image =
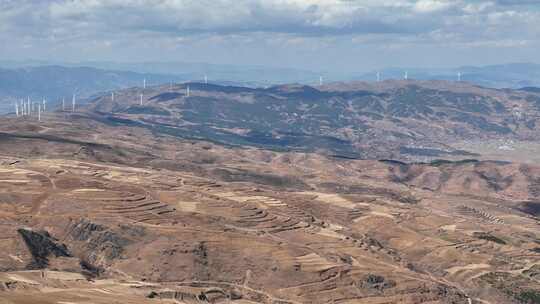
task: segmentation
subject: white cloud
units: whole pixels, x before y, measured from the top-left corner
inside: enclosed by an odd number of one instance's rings
[[[495,3],[494,3],[490,1],[488,2],[472,3],[466,4],[463,8],[463,12],[467,14],[477,14],[482,13],[486,11],[491,8],[495,8]]]
[[[415,3],[414,8],[415,12],[425,13],[429,13],[443,11],[455,6],[459,2],[455,1],[435,0],[420,0]]]
[[[11,42],[8,47],[14,50],[25,47],[39,55],[45,49],[91,49],[108,50],[112,53],[121,54],[127,49],[140,49],[142,43],[146,47],[154,46],[172,50],[194,51],[199,47],[230,49],[267,47],[306,50],[332,47],[335,40],[349,41],[341,46],[351,48],[364,45],[394,49],[413,48],[417,45],[493,46],[516,45],[526,47],[537,41],[540,34],[540,10],[531,9],[532,0],[289,0],[0,0],[0,39]]]
[[[60,0],[48,1],[20,0],[19,5],[6,5],[0,13],[0,20],[5,28],[7,23],[12,31],[42,32],[48,31],[58,35],[65,34],[68,38],[71,32],[77,32],[81,37],[110,32],[150,32],[165,33],[180,36],[204,33],[246,33],[263,32],[286,33],[302,35],[331,35],[359,33],[396,33],[411,34],[429,32],[438,29],[444,29],[444,25],[464,16],[483,18],[483,14],[492,13],[509,14],[507,10],[490,1],[476,2],[461,0],[312,0]]]

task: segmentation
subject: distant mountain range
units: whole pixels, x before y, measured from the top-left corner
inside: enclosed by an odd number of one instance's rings
[[[353,80],[376,81],[377,71],[358,74],[350,73],[340,74],[328,72],[319,72],[290,68],[277,68],[258,66],[242,66],[199,63],[167,62],[128,63],[100,62],[59,63],[52,66],[50,62],[32,61],[24,62],[0,61],[0,114],[12,110],[12,103],[20,98],[47,99],[53,103],[60,101],[62,97],[70,97],[75,93],[83,100],[98,93],[142,85],[144,78],[149,86],[173,82],[202,81],[206,75],[212,84],[235,85],[250,87],[266,87],[279,84],[296,83],[312,85],[319,82],[319,75],[323,75],[325,82],[349,81]],[[482,86],[494,88],[505,88],[540,87],[540,64],[526,63],[511,64],[480,67],[465,67],[449,69],[390,68],[379,71],[381,80],[390,79],[402,79],[406,70],[410,79],[423,80],[444,80],[455,81],[461,72],[461,80]]]
[[[493,88],[511,88],[516,89],[524,87],[540,87],[540,64],[528,63],[511,63],[513,64],[494,65],[479,67],[467,66],[448,69],[432,69],[410,68],[390,68],[379,71],[381,79],[403,79],[406,71],[409,79],[424,80],[445,80],[454,81],[459,79],[459,72],[462,81],[470,82],[481,86]],[[372,72],[356,75],[350,75],[351,79],[365,80],[372,81],[376,80],[377,70]]]
[[[227,82],[253,86],[266,86],[274,84],[295,83],[311,83],[318,82],[321,72],[312,71],[285,67],[249,66],[232,65],[201,63],[175,62],[153,62],[127,63],[107,61],[63,62],[54,62],[32,61],[26,62],[0,61],[0,67],[10,69],[41,66],[41,67],[54,65],[72,68],[87,67],[104,70],[109,70],[131,72],[145,74],[147,73],[165,75],[174,75],[186,80],[195,81],[203,80],[205,75],[214,83],[223,83]]]
[[[258,87],[280,84],[294,83],[307,84],[318,84],[319,76],[323,76],[325,82],[362,80],[367,81],[376,81],[376,75],[379,71],[382,80],[389,79],[402,79],[407,71],[410,79],[423,80],[458,80],[458,73],[461,73],[461,80],[490,88],[507,88],[540,87],[540,64],[532,63],[516,63],[482,66],[464,66],[452,68],[391,67],[375,71],[356,73],[352,72],[309,70],[286,67],[251,66],[179,62],[142,62],[138,63],[102,61],[68,62],[22,61],[0,61],[0,68],[9,69],[32,68],[38,67],[47,68],[53,66],[69,68],[76,68],[79,73],[82,66],[106,71],[125,72],[132,72],[142,74],[153,74],[161,76],[173,76],[177,79],[188,81],[198,81],[203,80],[206,74],[212,83],[233,84],[247,86]]]

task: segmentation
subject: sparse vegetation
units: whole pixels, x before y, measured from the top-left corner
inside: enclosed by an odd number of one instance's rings
[[[440,144],[433,146],[431,130],[408,130],[419,121],[443,123],[457,114],[447,109],[478,101],[480,107],[471,109],[468,114],[487,106],[494,117],[484,118],[496,124],[497,106],[493,100],[420,87],[377,93],[368,91],[325,91],[303,86],[283,86],[265,89],[251,89],[211,85],[202,97],[196,93],[206,85],[193,85],[190,98],[148,88],[145,96],[157,96],[142,108],[118,93],[112,113],[91,108],[77,113],[48,113],[48,121],[8,118],[0,122],[0,243],[0,298],[29,297],[28,301],[74,303],[83,298],[94,303],[150,303],[158,301],[205,302],[302,303],[360,302],[368,298],[395,303],[431,302],[466,303],[469,295],[497,303],[537,301],[538,267],[523,268],[536,258],[537,236],[531,216],[507,208],[534,211],[534,202],[515,201],[514,197],[532,197],[540,174],[538,167],[482,160],[483,156],[461,160],[465,152]],[[400,119],[386,116],[389,102],[406,111]],[[435,160],[427,154],[444,151],[449,159]],[[398,153],[404,142],[418,155]],[[459,124],[461,130],[488,134],[481,129]],[[34,232],[29,239],[16,231],[21,228]],[[371,118],[383,127],[374,136]],[[107,100],[97,98],[103,109],[113,109]],[[420,98],[425,104],[412,103],[410,98]],[[40,261],[40,267],[33,267],[32,261]],[[163,108],[172,115],[160,115]],[[451,286],[465,286],[465,292]],[[375,111],[379,116],[361,114]],[[434,114],[443,110],[448,116]]]
[[[476,232],[475,231],[474,236],[479,239],[485,240],[499,244],[504,245],[506,244],[506,242],[500,238],[499,238],[488,233],[482,232]]]
[[[540,302],[540,291],[530,290],[525,290],[527,291],[522,291],[514,297],[521,303],[528,304],[539,304]]]
[[[186,85],[178,86],[171,90],[151,90],[149,102],[142,107],[133,102],[133,91],[126,92],[127,102],[119,100],[112,103],[109,96],[97,98],[90,108],[106,113],[102,109],[110,109],[122,117],[108,118],[114,123],[147,128],[158,134],[164,134],[193,139],[204,139],[225,144],[244,145],[280,151],[292,150],[325,152],[329,155],[352,158],[394,158],[398,155],[409,161],[421,161],[443,158],[479,157],[478,155],[461,149],[455,149],[442,143],[468,138],[483,138],[503,135],[513,137],[512,132],[521,132],[531,125],[529,121],[515,122],[524,128],[516,128],[508,123],[513,117],[508,104],[502,101],[498,92],[472,87],[456,92],[450,88],[431,88],[429,84],[408,85],[394,84],[383,94],[373,90],[326,90],[303,85],[285,85],[262,89],[192,83],[190,87],[194,93],[187,99],[185,95]],[[232,131],[239,128],[247,131],[240,133]],[[373,127],[376,121],[378,125],[387,127]],[[425,125],[435,126],[425,130]]]

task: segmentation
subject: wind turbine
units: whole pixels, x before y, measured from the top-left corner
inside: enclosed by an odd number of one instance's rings
[[[143,94],[140,94],[140,106],[143,106]]]
[[[114,102],[114,92],[111,92],[111,101]]]
[[[16,117],[19,117],[19,111],[17,102],[15,102],[15,107]]]
[[[380,82],[381,80],[381,75],[379,71],[377,71],[376,78],[377,78],[377,82]]]
[[[72,101],[72,112],[75,112],[76,100],[76,94],[73,94]]]
[[[65,111],[65,97],[63,97],[62,100],[62,111]]]
[[[31,115],[31,106],[30,97],[27,97],[27,114],[30,115]]]
[[[406,80],[408,80],[408,71],[405,71],[404,78]]]
[[[146,78],[144,78],[143,81],[143,89],[146,89]]]
[[[462,74],[461,72],[458,72],[457,77],[458,75],[458,82],[461,82]]]
[[[208,84],[208,78],[206,74],[204,76],[204,80],[205,84]]]
[[[188,97],[190,97],[190,88],[191,87],[187,86],[186,95]]]
[[[38,121],[41,121],[41,104],[38,103]]]
[[[43,112],[47,111],[46,110],[46,106],[47,100],[45,99],[43,99]]]
[[[323,84],[323,76],[320,76],[319,79],[319,85],[322,86]]]

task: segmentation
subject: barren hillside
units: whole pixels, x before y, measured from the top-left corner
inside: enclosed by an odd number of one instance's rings
[[[217,88],[209,93],[191,84],[188,98],[179,86],[174,93],[145,91],[143,106],[137,105],[136,92],[119,92],[113,104],[104,96],[86,111],[44,113],[40,123],[35,117],[5,118],[0,124],[0,244],[0,303],[326,303],[470,303],[537,303],[539,295],[540,255],[538,222],[540,169],[537,165],[469,159],[407,163],[393,160],[335,158],[337,151],[364,151],[356,144],[322,146],[326,139],[344,143],[340,132],[317,127],[311,124],[340,123],[346,118],[326,112],[347,104],[343,89],[283,87],[268,89],[265,94],[241,88]],[[270,123],[282,123],[283,130],[315,141],[311,147],[294,140],[285,152],[275,141],[290,139],[273,130],[266,135],[248,135]],[[417,109],[426,103],[400,104],[411,112],[397,112],[391,116],[411,123],[423,119],[434,119],[429,123],[447,123]],[[383,123],[391,123],[387,112],[393,101],[389,94],[370,89],[364,94],[384,105]],[[504,92],[495,91],[498,95],[473,98],[490,109],[500,102],[507,109],[511,103]],[[377,119],[368,118],[352,106],[347,111],[348,127],[363,119],[368,130]],[[526,129],[520,120],[506,126],[514,136],[535,136],[536,129]],[[491,124],[504,128],[506,109],[484,117]],[[499,131],[482,131],[483,125],[467,128],[479,136],[499,136]],[[412,92],[427,89],[405,85],[390,90]],[[320,96],[318,103],[306,104],[305,95]],[[455,106],[433,100],[430,109]],[[336,106],[317,111],[315,104],[329,104]],[[331,151],[335,153],[313,153],[309,149]],[[512,92],[527,100],[529,93]],[[532,103],[522,103],[531,109],[526,115],[533,113]],[[265,101],[264,111],[254,106]],[[440,134],[453,135],[445,128]]]

